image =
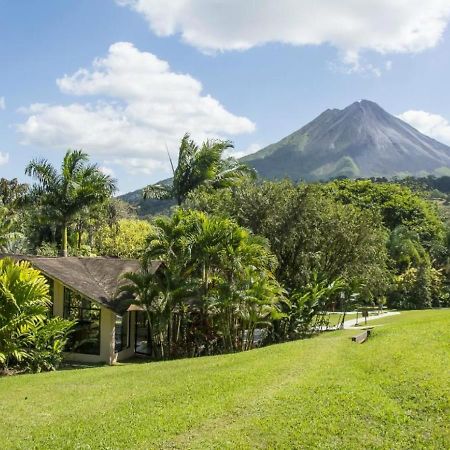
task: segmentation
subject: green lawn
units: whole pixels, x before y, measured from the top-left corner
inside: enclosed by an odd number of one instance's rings
[[[329,327],[334,326],[338,324],[342,318],[342,314],[338,313],[330,313],[329,316]],[[347,313],[345,317],[345,321],[354,319],[356,318],[356,314],[354,313]]]
[[[234,355],[157,363],[135,364],[12,377],[0,379],[0,448],[42,448],[113,449],[136,448],[192,448],[243,449],[247,448],[400,449],[450,449],[449,425],[450,369],[450,310],[408,312],[374,321],[375,334],[366,344],[353,344],[349,338],[355,331],[330,332],[309,340],[289,343]]]

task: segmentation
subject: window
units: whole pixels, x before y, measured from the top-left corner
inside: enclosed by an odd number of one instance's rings
[[[125,349],[130,347],[130,332],[129,334],[130,326],[130,315],[128,311],[122,316],[116,315],[115,328],[115,352],[119,352]]]
[[[97,304],[67,288],[64,288],[64,318],[77,321],[72,333],[71,333],[65,350],[71,352],[78,353],[100,355],[100,328],[101,312],[100,308]]]

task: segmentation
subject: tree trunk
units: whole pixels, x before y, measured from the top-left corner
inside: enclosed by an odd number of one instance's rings
[[[62,241],[61,256],[66,257],[68,256],[68,229],[67,222],[64,221],[62,227]]]
[[[160,331],[159,336],[160,342],[160,346],[161,358],[164,359],[165,359],[164,342],[164,338],[163,333],[164,332]]]
[[[154,345],[153,336],[153,328],[152,324],[151,315],[147,307],[145,309],[146,311],[148,323],[148,341],[150,341],[151,355],[151,356],[154,360],[156,356],[156,350]]]
[[[79,224],[78,231],[78,239],[77,246],[79,252],[81,248],[82,236],[82,226],[83,225]]]

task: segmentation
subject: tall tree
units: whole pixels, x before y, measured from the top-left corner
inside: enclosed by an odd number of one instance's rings
[[[145,199],[175,199],[178,205],[182,204],[190,192],[202,185],[208,185],[214,188],[219,188],[232,184],[244,176],[249,175],[254,175],[254,170],[243,164],[240,163],[233,158],[223,159],[223,155],[226,149],[233,147],[232,142],[225,140],[206,140],[200,147],[191,139],[189,134],[185,134],[181,142],[178,158],[178,164],[175,170],[171,160],[173,175],[172,184],[155,184],[147,186],[144,190],[143,194]]]
[[[0,204],[12,210],[18,207],[22,200],[23,200],[28,189],[28,186],[19,182],[16,178],[9,180],[5,178],[0,178]]]
[[[277,304],[285,293],[271,272],[276,266],[276,258],[271,252],[266,239],[254,235],[232,220],[218,216],[211,216],[198,211],[178,209],[170,218],[158,218],[153,222],[154,230],[149,237],[149,245],[145,255],[146,260],[157,258],[164,260],[171,276],[171,305],[176,307],[172,316],[174,323],[173,329],[186,329],[185,335],[189,337],[185,354],[210,354],[222,351],[232,351],[251,348],[253,344],[253,334],[257,325],[267,329],[269,318],[277,312]],[[175,332],[175,345],[181,345],[177,340],[178,332]],[[185,279],[185,287],[177,281]],[[178,294],[174,296],[174,286]]]
[[[61,252],[63,256],[67,256],[67,237],[68,227],[82,209],[102,202],[109,198],[116,189],[115,180],[101,172],[96,165],[88,163],[88,155],[80,150],[68,150],[63,160],[60,173],[56,169],[48,160],[33,160],[26,168],[25,173],[35,179],[37,183],[33,185],[30,191],[30,196],[38,201],[40,205],[44,207],[50,220],[54,220],[61,227],[62,235]]]

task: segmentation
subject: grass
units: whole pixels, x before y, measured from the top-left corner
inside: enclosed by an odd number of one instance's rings
[[[93,449],[153,448],[242,449],[250,448],[391,449],[445,449],[450,447],[449,414],[450,309],[437,311],[408,312],[374,321],[375,333],[366,344],[353,344],[349,338],[355,331],[330,332],[309,340],[287,343],[239,354],[159,363],[133,364],[12,377],[0,379],[0,445],[1,449],[64,448]]]
[[[329,326],[335,326],[339,323],[342,318],[342,314],[340,313],[330,313],[329,316]],[[356,313],[347,313],[345,317],[345,320],[351,320],[356,318]]]

